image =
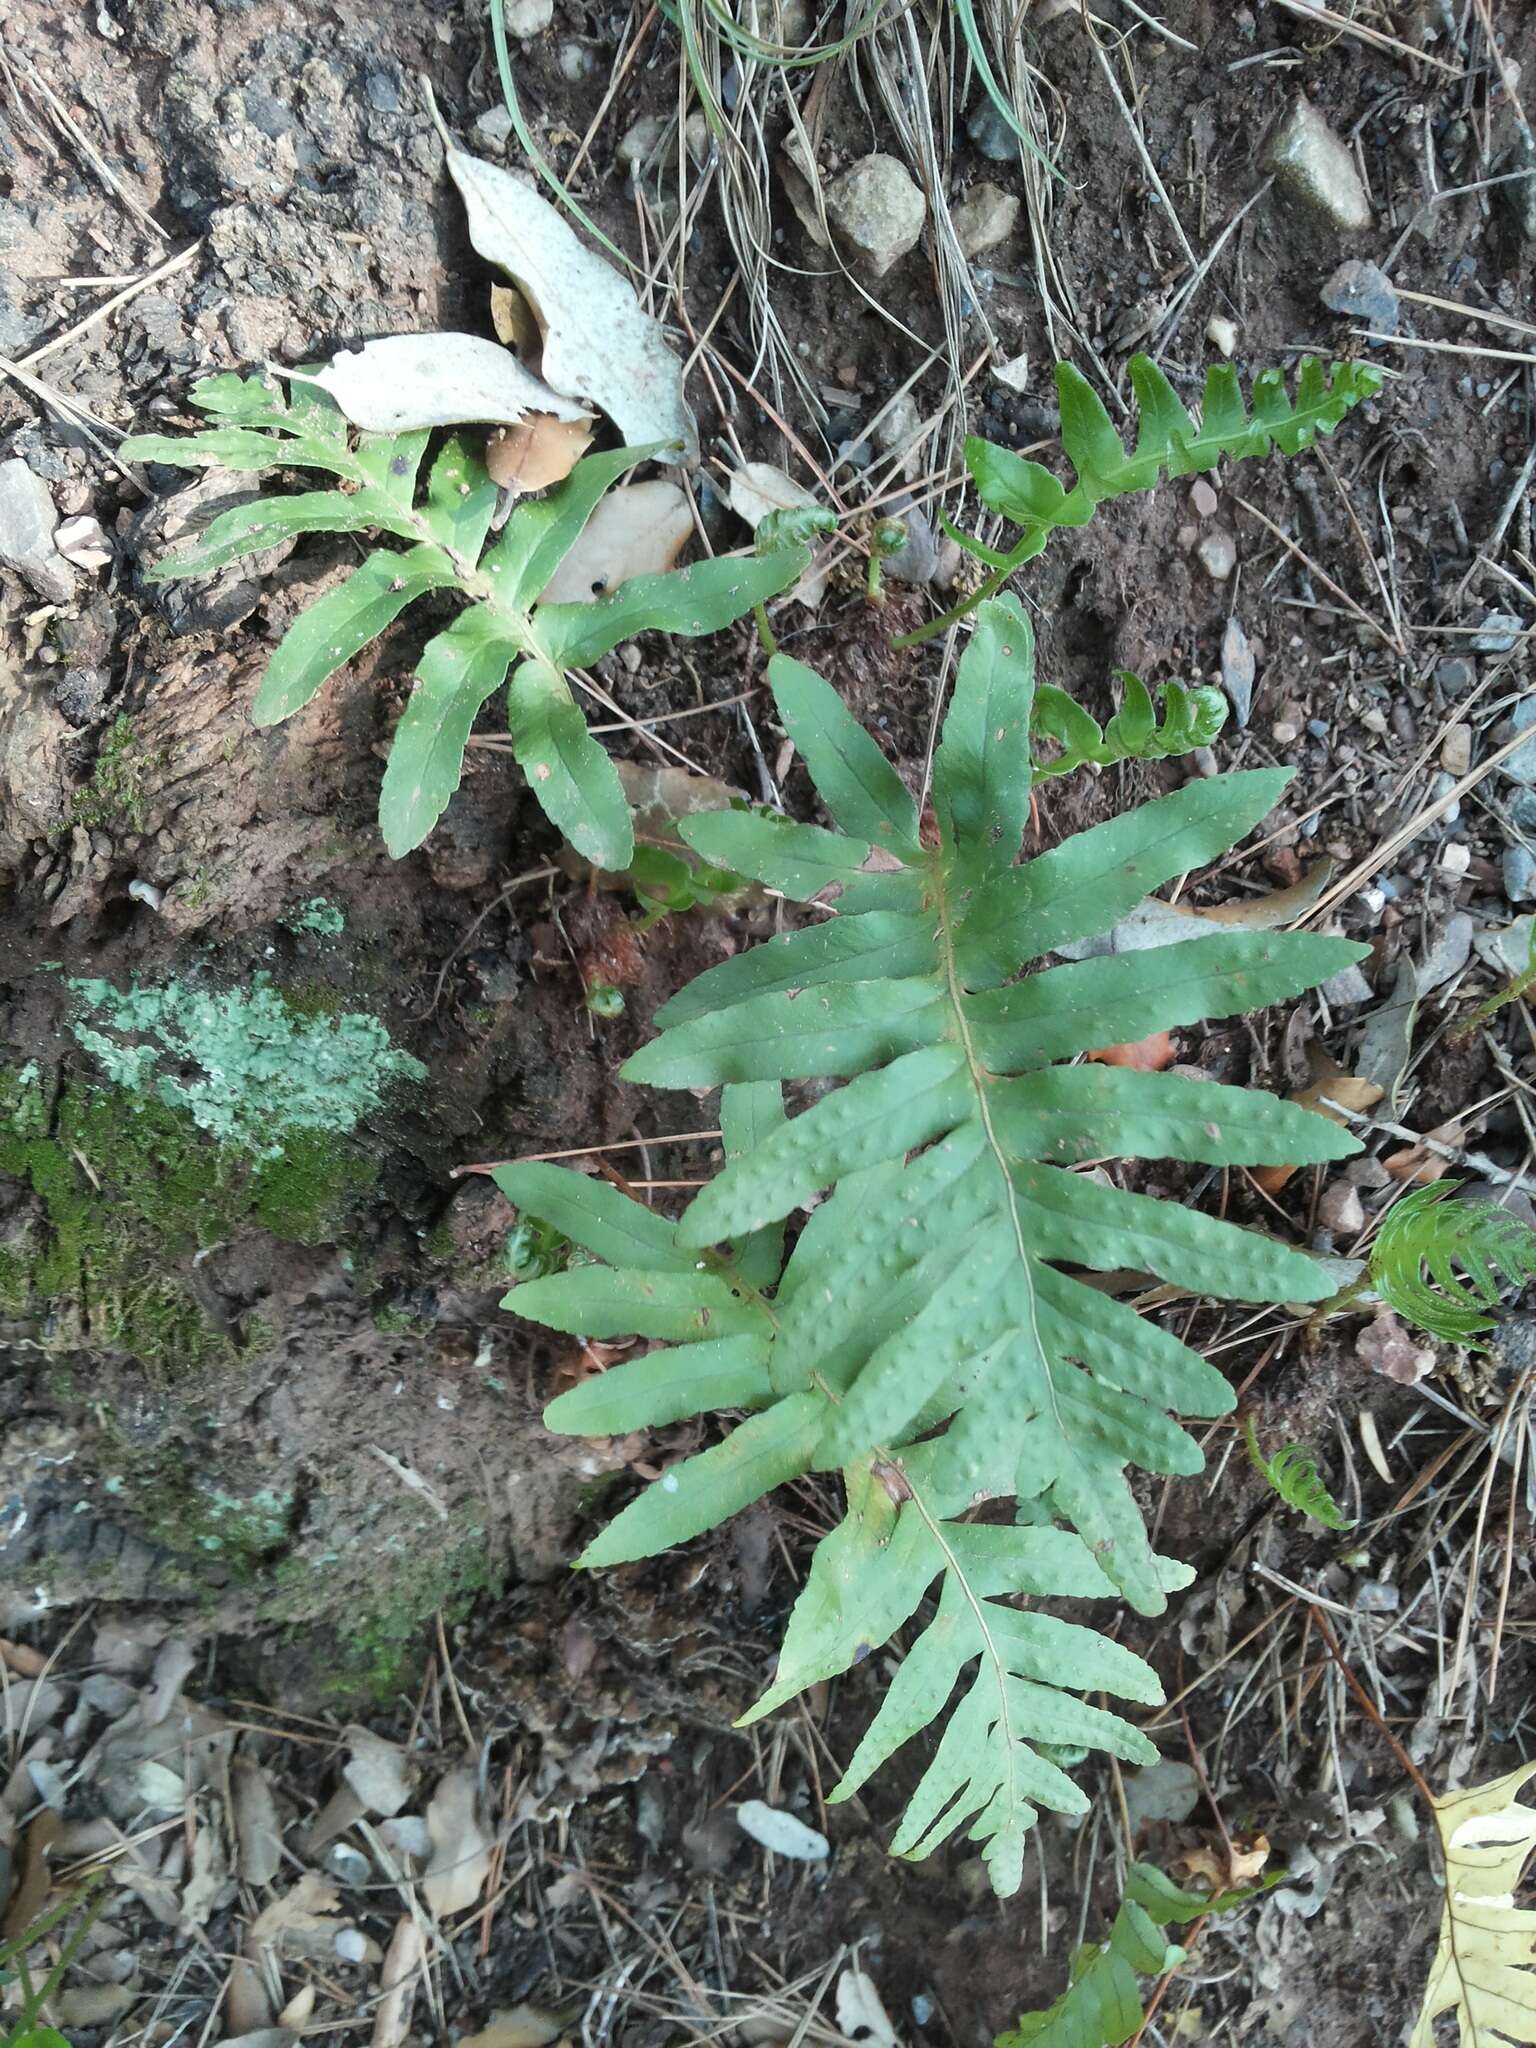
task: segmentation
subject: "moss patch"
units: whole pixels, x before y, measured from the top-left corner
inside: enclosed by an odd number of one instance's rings
[[[195,1256],[252,1221],[288,1242],[320,1242],[334,1229],[346,1201],[372,1179],[372,1168],[354,1149],[328,1134],[305,1133],[278,1157],[257,1163],[204,1135],[188,1111],[134,1091],[70,1080],[50,1108],[34,1070],[0,1071],[0,1174],[27,1183],[36,1199],[35,1211],[0,1250],[0,1301],[14,1314],[42,1304],[50,1311],[50,1343],[62,1352],[81,1344],[127,1354],[165,1381],[236,1363],[240,1346],[209,1319],[196,1289]]]
[[[75,797],[68,822],[89,828],[122,830],[125,825],[138,834],[146,830],[147,814],[146,782],[168,765],[166,755],[139,742],[128,717],[118,716],[97,754],[90,782]]]

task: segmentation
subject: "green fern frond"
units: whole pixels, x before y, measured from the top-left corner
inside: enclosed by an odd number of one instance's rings
[[[1221,732],[1229,711],[1223,691],[1209,686],[1187,687],[1175,681],[1158,687],[1159,706],[1145,684],[1130,671],[1121,671],[1123,698],[1119,709],[1104,728],[1067,693],[1049,684],[1037,688],[1032,725],[1034,739],[1051,739],[1062,751],[1050,761],[1036,760],[1036,778],[1058,777],[1090,762],[1106,767],[1128,759],[1164,759],[1186,754],[1211,743]]]
[[[1002,586],[1007,577],[1038,554],[1056,529],[1086,525],[1103,500],[1152,488],[1160,481],[1213,470],[1224,455],[1235,460],[1266,456],[1274,447],[1291,456],[1335,430],[1347,413],[1382,389],[1381,370],[1362,362],[1336,362],[1329,371],[1313,357],[1302,360],[1292,401],[1280,370],[1264,370],[1253,379],[1251,416],[1244,408],[1240,382],[1232,364],[1220,363],[1208,369],[1199,421],[1193,418],[1164,373],[1148,356],[1137,355],[1127,365],[1141,415],[1135,446],[1128,454],[1109,415],[1088,381],[1068,363],[1056,365],[1062,447],[1077,476],[1069,491],[1046,466],[978,437],[967,438],[963,454],[981,502],[1022,529],[1020,540],[1006,554],[981,547],[946,522],[946,531],[994,571],[978,591],[938,619],[895,643],[901,647],[932,638]]]
[[[1388,1307],[1434,1337],[1476,1350],[1484,1334],[1494,1329],[1504,1287],[1521,1288],[1536,1276],[1536,1231],[1493,1202],[1452,1199],[1461,1183],[1441,1179],[1403,1196],[1385,1215],[1370,1251],[1369,1284]]]
[[[770,1688],[747,1721],[860,1661],[938,1597],[835,1793],[845,1799],[961,1692],[895,1838],[896,1852],[921,1857],[960,1826],[979,1842],[999,1893],[1014,1892],[1038,1806],[1081,1813],[1087,1800],[1052,1758],[1057,1745],[1150,1761],[1146,1737],[1082,1692],[1152,1703],[1162,1695],[1149,1667],[1094,1630],[1009,1604],[1014,1597],[1124,1598],[1153,1615],[1191,1573],[1152,1551],[1126,1468],[1190,1475],[1202,1455],[1168,1410],[1209,1417],[1231,1409],[1228,1382],[1178,1339],[1073,1272],[1130,1268],[1225,1298],[1288,1303],[1325,1296],[1330,1278],[1309,1255],[1181,1204],[1128,1192],[1071,1170],[1090,1160],[1170,1157],[1213,1164],[1333,1161],[1359,1148],[1337,1124],[1257,1091],[1068,1061],[1090,1048],[1292,997],[1362,955],[1337,938],[1220,929],[1172,949],[1042,965],[1053,948],[1106,930],[1157,885],[1220,856],[1278,800],[1288,770],[1201,779],[1016,866],[1029,813],[1033,646],[1028,618],[1011,598],[982,608],[933,764],[938,844],[925,846],[915,803],[894,767],[824,681],[783,655],[768,670],[780,720],[803,757],[836,829],[723,811],[684,819],[681,833],[701,857],[834,914],[709,969],[658,1013],[661,1035],[628,1062],[626,1078],[698,1091],[721,1085],[726,1165],[674,1225],[605,1185],[538,1164],[498,1172],[506,1196],[606,1262],[517,1288],[507,1305],[541,1323],[590,1336],[643,1335],[660,1346],[555,1400],[546,1419],[558,1431],[614,1433],[723,1407],[752,1411],[723,1442],[667,1472],[599,1535],[581,1561],[614,1564],[687,1540],[799,1473],[842,1469],[848,1514],[817,1549]],[[818,1077],[848,1082],[790,1119],[781,1083]],[[785,1221],[827,1188],[786,1258]],[[986,1501],[1012,1502],[1010,1523],[971,1521]]]
[[[1302,1445],[1292,1444],[1283,1447],[1270,1458],[1260,1450],[1252,1415],[1245,1418],[1245,1439],[1251,1461],[1268,1485],[1285,1503],[1329,1529],[1342,1532],[1356,1525],[1345,1516],[1329,1492],[1310,1453]]]
[[[1153,1866],[1134,1862],[1127,1873],[1124,1895],[1105,1943],[1085,1945],[1074,1960],[1071,1985],[1050,2008],[1021,2015],[1018,2026],[996,2037],[993,2048],[1120,2048],[1145,2022],[1137,1977],[1166,1975],[1186,1960],[1186,1950],[1165,1940],[1162,1930],[1169,1925],[1183,1925],[1211,1914],[1234,1911],[1257,1895],[1262,1885],[1211,1896],[1184,1891]]]
[[[380,825],[390,854],[400,857],[426,839],[458,787],[469,733],[480,709],[508,678],[508,719],[514,752],[536,799],[578,852],[603,869],[624,870],[635,852],[630,812],[612,762],[590,733],[565,677],[644,629],[690,636],[717,631],[788,587],[809,560],[805,547],[790,542],[746,560],[721,558],[663,574],[634,577],[595,602],[542,604],[543,594],[609,486],[660,447],[628,448],[587,457],[553,491],[518,504],[495,537],[490,532],[499,494],[477,452],[458,435],[445,440],[419,486],[430,433],[354,434],[327,395],[296,372],[287,394],[263,380],[224,373],[194,385],[191,400],[216,423],[195,435],[130,437],[120,451],[130,459],[189,467],[211,463],[244,472],[303,467],[330,472],[336,487],[257,499],[220,515],[189,546],[151,566],[150,581],[202,576],[303,533],[376,533],[407,543],[404,551],[379,549],[296,619],[272,655],[252,706],[253,722],[270,726],[291,716],[420,596],[455,589],[469,606],[427,644],[417,665],[415,687],[395,731],[380,794]]]

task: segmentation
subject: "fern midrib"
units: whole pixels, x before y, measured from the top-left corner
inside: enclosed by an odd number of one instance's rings
[[[1058,1405],[1049,1361],[1039,1328],[1035,1290],[1029,1262],[1030,1256],[1010,1167],[1010,1158],[997,1135],[992,1118],[989,1088],[995,1079],[976,1052],[964,1004],[964,992],[958,971],[948,892],[948,877],[942,853],[935,855],[932,862],[939,939],[946,991],[954,1021],[954,1032],[963,1054],[977,1104],[984,1135],[1000,1176],[1027,1297],[1029,1330],[1041,1366],[1055,1424],[1064,1436],[1066,1427]]]

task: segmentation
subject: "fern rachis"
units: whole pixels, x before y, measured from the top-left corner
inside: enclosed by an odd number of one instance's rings
[[[1077,1693],[1155,1702],[1161,1692],[1148,1666],[1092,1630],[1007,1604],[1014,1597],[1122,1597],[1152,1615],[1191,1574],[1151,1551],[1125,1468],[1184,1475],[1201,1469],[1199,1449],[1166,1411],[1215,1416],[1232,1406],[1228,1383],[1173,1336],[1064,1269],[1131,1267],[1230,1299],[1312,1301],[1329,1290],[1324,1270],[1306,1255],[1200,1212],[1083,1178],[1070,1169],[1086,1159],[1175,1157],[1214,1164],[1336,1160],[1358,1148],[1336,1124],[1255,1091],[1063,1061],[1106,1040],[1240,1013],[1300,992],[1361,955],[1339,939],[1222,930],[1169,950],[1041,966],[1051,948],[1104,930],[1155,887],[1221,854],[1273,805],[1289,776],[1265,770],[1195,782],[1016,866],[1030,807],[1033,652],[1028,618],[1010,599],[981,608],[933,766],[938,846],[923,846],[915,804],[892,766],[819,677],[781,656],[769,666],[775,699],[837,830],[726,812],[688,818],[683,835],[702,858],[834,911],[828,920],[712,967],[662,1009],[662,1034],[628,1063],[628,1078],[698,1090],[720,1085],[727,1165],[673,1225],[609,1188],[542,1165],[501,1170],[503,1192],[606,1262],[519,1286],[507,1304],[540,1322],[593,1336],[640,1334],[664,1345],[559,1397],[545,1419],[560,1431],[598,1432],[730,1406],[753,1411],[724,1441],[670,1471],[618,1516],[583,1555],[589,1566],[638,1558],[702,1532],[781,1482],[811,1470],[843,1470],[848,1515],[818,1548],[771,1686],[748,1721],[858,1661],[939,1596],[833,1797],[848,1797],[896,1748],[939,1716],[961,1674],[974,1667],[894,1840],[897,1853],[921,1855],[967,1823],[1001,1893],[1016,1890],[1036,1805],[1081,1812],[1085,1797],[1047,1753],[1056,1745],[1096,1747],[1135,1762],[1154,1754],[1141,1733]],[[832,1076],[847,1083],[792,1119],[784,1116],[782,1082]],[[796,1208],[827,1188],[786,1258],[783,1227]],[[976,1506],[1014,1501],[1013,1523],[971,1522]]]

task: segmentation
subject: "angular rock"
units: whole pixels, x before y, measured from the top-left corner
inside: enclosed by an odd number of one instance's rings
[[[1200,541],[1196,551],[1198,558],[1209,576],[1216,582],[1226,581],[1237,564],[1236,547],[1232,536],[1222,529],[1216,529]]]
[[[0,561],[19,572],[44,599],[57,603],[67,602],[74,594],[78,583],[74,571],[58,554],[53,540],[59,519],[50,491],[21,458],[14,457],[0,464]]]
[[[1512,904],[1525,903],[1536,899],[1536,858],[1522,844],[1506,848],[1502,858],[1502,881],[1505,898]]]
[[[875,153],[860,159],[839,176],[825,195],[828,216],[841,241],[874,278],[883,276],[918,243],[926,220],[926,201],[900,162],[891,156]]]
[[[505,22],[508,35],[522,40],[541,34],[552,23],[554,12],[553,0],[507,0],[505,11]]]
[[[1494,188],[1510,225],[1524,240],[1536,242],[1536,141],[1527,130],[1518,134],[1512,146],[1497,167],[1499,172],[1509,178],[1509,182]],[[1508,176],[1524,172],[1525,176]]]
[[[1234,616],[1228,619],[1224,632],[1220,658],[1221,680],[1232,707],[1236,725],[1240,730],[1248,725],[1256,670],[1256,661],[1251,644],[1241,624]]]
[[[1304,96],[1298,96],[1272,137],[1265,154],[1265,162],[1283,188],[1315,210],[1340,232],[1361,232],[1373,226],[1373,215],[1352,154],[1321,114]]]
[[[1536,785],[1536,736],[1515,751],[1498,767],[1501,777],[1510,782],[1527,786]],[[1510,720],[1511,735],[1527,731],[1536,725],[1536,693],[1528,693],[1516,704]]]
[[[952,221],[961,250],[968,257],[976,257],[998,246],[1012,236],[1020,209],[1020,202],[1017,197],[988,182],[982,182],[971,189],[952,213]]]
[[[1391,282],[1376,264],[1351,258],[1339,265],[1325,283],[1320,294],[1322,302],[1329,310],[1360,320],[1374,330],[1387,334],[1396,333],[1399,315],[1399,301]]]

